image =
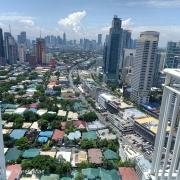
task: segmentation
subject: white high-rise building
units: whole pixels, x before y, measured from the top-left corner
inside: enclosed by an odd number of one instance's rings
[[[148,103],[149,101],[149,94],[152,86],[153,80],[154,69],[157,52],[158,43],[159,39],[159,33],[154,31],[145,31],[140,34],[140,38],[138,40],[137,39],[135,60],[133,61],[132,76],[132,82],[131,86],[132,88],[131,99],[137,103],[139,104],[142,103]]]
[[[164,71],[166,75],[166,77],[161,105],[160,116],[160,120],[158,128],[158,131],[156,135],[155,148],[151,172],[153,180],[180,180],[180,69],[165,69]],[[167,128],[171,129],[167,132]]]
[[[0,180],[6,180],[6,168],[5,164],[4,149],[3,134],[2,129],[2,124],[1,109],[1,101],[0,104]]]

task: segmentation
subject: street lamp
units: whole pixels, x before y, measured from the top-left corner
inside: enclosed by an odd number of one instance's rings
[[[1,100],[0,103],[0,180],[6,180],[6,167],[5,163],[4,150],[3,134],[2,127],[2,123],[1,108]]]

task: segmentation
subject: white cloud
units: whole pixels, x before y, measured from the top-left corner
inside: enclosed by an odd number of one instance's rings
[[[26,16],[12,15],[0,15],[0,21],[18,21],[31,20],[31,22],[34,18],[30,16]]]
[[[76,32],[78,32],[80,29],[81,21],[86,15],[87,14],[86,11],[82,10],[84,11],[78,11],[68,15],[66,18],[63,18],[58,21],[58,24],[63,26],[67,28],[71,28]]]
[[[128,29],[132,27],[133,23],[131,18],[129,18],[127,19],[122,21],[122,26],[124,29]]]
[[[161,8],[176,8],[180,7],[180,0],[133,0],[131,1],[126,3],[126,5],[131,6],[137,6],[141,5],[150,7]]]
[[[34,21],[30,19],[23,19],[19,21],[25,25],[30,26],[34,26]]]

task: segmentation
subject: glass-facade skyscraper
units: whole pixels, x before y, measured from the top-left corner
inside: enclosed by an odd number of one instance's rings
[[[113,84],[118,82],[119,70],[120,65],[121,67],[122,61],[122,36],[123,30],[121,27],[121,23],[122,23],[121,19],[116,16],[114,16],[112,23],[112,28],[111,26],[110,31],[107,42],[106,41],[104,52],[104,78],[105,82],[109,83],[113,83]]]
[[[171,42],[173,41],[169,42],[168,41],[166,55],[165,64],[165,68],[180,68],[180,42]]]
[[[3,36],[2,30],[0,27],[0,65],[3,64],[4,64],[4,57],[5,59],[4,49]]]

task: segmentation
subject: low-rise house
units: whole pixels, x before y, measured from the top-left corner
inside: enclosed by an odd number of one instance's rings
[[[82,139],[94,140],[98,138],[97,137],[96,131],[89,131],[87,132],[83,132],[82,135]]]
[[[103,140],[103,139],[110,140],[115,140],[117,138],[115,134],[109,132],[109,129],[101,129],[103,130],[98,130],[97,133],[98,137]]]
[[[64,136],[64,131],[58,130],[60,129],[55,129],[53,134],[52,139],[55,143],[60,144],[62,143]]]
[[[30,129],[34,130],[41,131],[39,127],[38,126],[38,122],[36,121],[37,122],[33,122],[33,123],[30,128]]]
[[[103,163],[102,162],[102,153],[100,149],[99,149],[91,148],[93,149],[88,149],[88,158],[90,163],[99,164]]]
[[[78,151],[80,152],[76,152],[72,154],[72,159],[71,163],[73,167],[76,167],[76,165],[82,162],[86,162],[88,160],[87,157],[87,152],[85,151]]]
[[[40,151],[40,155],[44,155],[49,156],[54,158],[56,156],[56,152],[52,151]]]
[[[9,148],[8,151],[7,151],[5,156],[6,162],[16,161],[22,154],[22,151],[18,150],[15,146],[14,148]]]
[[[64,159],[65,160],[68,162],[71,162],[71,151],[61,150],[57,152],[56,157],[58,160]]]
[[[47,113],[47,109],[39,109],[36,113],[40,116],[41,116],[46,113]]]
[[[77,120],[78,121],[73,121],[74,126],[78,129],[86,129],[86,122],[85,121]]]
[[[21,107],[17,108],[14,112],[16,114],[24,115],[22,114],[28,109],[26,108]]]
[[[13,129],[3,129],[3,134],[10,134],[12,130]]]
[[[23,158],[27,158],[27,159],[36,157],[37,156],[40,154],[40,150],[35,148],[33,148],[31,149],[25,150],[22,156]]]
[[[134,169],[135,168],[127,167],[120,167],[119,169],[119,173],[121,177],[122,180],[138,180],[138,178]]]
[[[14,164],[10,165],[7,165],[7,166],[6,170],[7,180],[18,180],[20,178],[22,171],[21,165],[19,164]]]
[[[63,117],[65,117],[67,113],[67,111],[61,110],[59,110],[57,115]]]
[[[49,175],[45,175],[41,176],[40,180],[59,180],[59,175],[57,174],[51,174]]]
[[[71,140],[80,139],[81,135],[81,132],[80,131],[77,131],[69,133],[69,135],[67,136],[69,140]]]
[[[32,123],[23,123],[23,124],[22,128],[29,129],[31,127]]]
[[[103,155],[106,160],[117,160],[118,158],[118,154],[115,152],[109,149],[107,149],[107,150],[103,152]]]
[[[23,137],[27,131],[26,129],[15,129],[11,132],[10,137],[15,139],[16,140],[17,140]]]
[[[4,124],[4,128],[12,128],[14,124],[13,122],[7,122]]]
[[[77,113],[70,111],[68,113],[67,120],[70,121],[74,120],[78,120],[78,113]]]
[[[109,180],[121,180],[121,179],[118,172],[116,172],[118,171],[114,169],[110,170],[106,170],[102,168],[85,168],[87,169],[82,169],[82,174],[88,178],[86,179],[94,179]]]

